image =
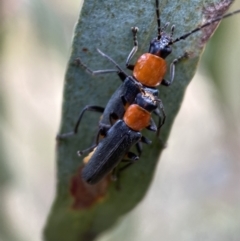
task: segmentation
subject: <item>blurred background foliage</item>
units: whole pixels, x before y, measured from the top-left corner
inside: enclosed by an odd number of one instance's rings
[[[165,150],[157,169],[154,181],[145,199],[131,214],[124,217],[114,229],[100,237],[98,241],[113,240],[136,240],[140,241],[151,240],[185,240],[240,241],[240,157],[240,129],[239,125],[240,111],[240,70],[239,66],[240,46],[240,15],[223,22],[207,46],[196,75],[188,89],[180,112],[176,120]],[[0,241],[37,240],[41,240],[41,233],[54,196],[55,188],[55,136],[59,127],[64,74],[70,52],[73,29],[79,13],[80,1],[65,2],[40,0],[6,0],[0,2],[0,144]],[[236,1],[230,10],[240,8],[240,3]]]

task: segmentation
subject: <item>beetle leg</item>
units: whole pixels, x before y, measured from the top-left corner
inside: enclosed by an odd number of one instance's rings
[[[129,64],[130,61],[136,52],[137,52],[138,48],[137,33],[139,31],[138,27],[133,27],[131,28],[133,35],[133,41],[134,45],[132,49],[127,58],[126,63],[126,67],[131,70],[135,69],[134,68],[134,65],[133,64]]]
[[[104,136],[105,138],[107,131],[112,127],[109,125],[105,125],[101,124],[99,127],[99,129],[96,137],[95,144],[94,144],[88,148],[85,149],[77,152],[78,155],[81,156],[86,153],[88,153],[94,150],[94,148],[98,146],[99,142],[101,136]]]
[[[150,144],[153,142],[147,138],[143,136],[142,135],[140,142],[144,143],[145,144]]]
[[[137,161],[138,159],[139,161],[139,157],[135,154],[132,152],[128,152],[127,154],[127,158],[129,158],[129,160],[125,160],[131,163],[133,163]]]
[[[111,73],[116,73],[120,71],[116,69],[97,70],[92,70],[83,63],[80,58],[76,58],[75,60],[75,64],[79,67],[80,66],[88,72],[89,74],[93,75],[97,75]]]
[[[92,152],[97,145],[97,143],[94,144],[88,148],[87,148],[83,150],[77,151],[77,155],[79,156],[83,156],[81,155]]]
[[[146,127],[148,130],[156,132],[157,130],[156,124],[155,123],[153,119],[151,117],[149,126]]]
[[[104,112],[104,108],[99,106],[86,106],[80,113],[78,119],[76,123],[73,131],[67,133],[59,134],[58,134],[56,138],[59,140],[62,139],[66,138],[70,136],[72,136],[76,134],[77,134],[80,123],[83,116],[86,111],[92,111],[102,113]]]
[[[180,62],[182,59],[187,58],[189,54],[186,51],[183,55],[173,60],[173,61],[170,66],[170,81],[163,79],[164,80],[160,83],[165,86],[170,86],[172,83],[174,79],[175,73],[175,68],[176,64]]]
[[[139,142],[137,142],[135,146],[136,146],[136,149],[139,156],[141,156],[142,152],[142,144]]]
[[[161,111],[163,117],[161,119],[160,112],[159,115],[159,120],[157,128],[157,136],[161,135],[160,134],[160,130],[163,125],[164,125],[166,118],[166,116],[163,104],[161,100],[159,99],[158,103],[160,111]]]
[[[106,54],[101,51],[102,50],[97,49],[97,50],[102,56],[106,58],[111,62],[114,64],[117,69],[118,70],[114,72],[117,72],[121,80],[124,81],[125,79],[128,75],[128,74],[124,72],[122,68],[110,57]]]

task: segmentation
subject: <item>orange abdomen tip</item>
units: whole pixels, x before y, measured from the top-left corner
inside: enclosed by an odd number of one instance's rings
[[[133,75],[138,81],[144,85],[151,87],[154,87],[159,85],[162,81],[167,69],[167,65],[165,60],[155,55],[149,53],[145,53],[138,59],[136,63],[133,71]]]
[[[137,104],[133,104],[129,106],[124,115],[123,119],[127,126],[131,128],[132,130],[136,131],[140,131],[148,126],[149,126],[151,117],[150,113],[138,105]]]

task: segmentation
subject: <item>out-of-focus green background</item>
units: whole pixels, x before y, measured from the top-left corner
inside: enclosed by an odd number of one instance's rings
[[[183,105],[174,125],[165,151],[158,166],[153,184],[144,200],[133,212],[122,219],[112,232],[103,236],[98,240],[126,240],[137,241],[153,240],[184,241],[188,240],[195,241],[201,240],[236,241],[240,240],[240,129],[239,125],[240,111],[240,15],[224,21],[207,47],[197,73],[186,93]],[[0,170],[0,241],[12,240],[37,241],[41,240],[41,232],[54,197],[56,172],[54,160],[55,138],[60,122],[62,90],[65,70],[70,52],[73,29],[79,13],[80,1],[70,1],[44,0],[8,0],[0,2]],[[240,8],[240,3],[236,2],[230,10]]]

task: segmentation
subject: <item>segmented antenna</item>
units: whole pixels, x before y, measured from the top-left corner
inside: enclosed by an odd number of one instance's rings
[[[160,40],[161,36],[161,23],[159,9],[159,2],[160,1],[156,0],[156,13],[157,19],[158,31],[158,35],[157,39]]]
[[[196,32],[214,23],[215,22],[217,22],[225,18],[227,18],[238,13],[240,13],[240,9],[238,10],[237,10],[233,12],[227,14],[216,18],[212,20],[208,21],[204,24],[199,27],[198,27],[195,29],[177,38],[170,42],[169,45],[179,41],[182,40],[186,39],[187,37]]]

